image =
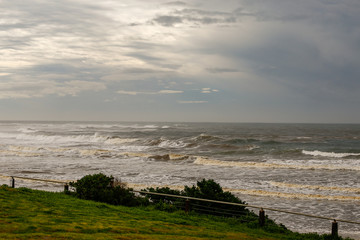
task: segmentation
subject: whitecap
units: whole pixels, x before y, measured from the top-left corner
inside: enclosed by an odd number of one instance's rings
[[[137,141],[138,141],[138,139],[122,138],[110,138],[105,141],[106,144],[117,145],[119,145],[127,143],[131,143]]]
[[[29,128],[19,128],[18,131],[24,133],[35,133],[38,131],[36,129],[28,127]]]
[[[302,150],[302,153],[306,155],[317,156],[327,157],[338,158],[342,158],[352,156],[360,156],[360,153],[343,153],[327,152],[317,151],[319,150],[310,151]]]
[[[270,185],[277,187],[285,188],[300,189],[307,189],[314,190],[329,191],[346,192],[353,193],[360,193],[360,188],[353,187],[333,186],[312,185],[303,184],[287,183],[281,182],[269,181]]]
[[[174,141],[168,140],[164,140],[160,142],[158,146],[162,148],[181,148],[186,147],[187,144],[181,141]]]
[[[238,167],[259,168],[263,168],[286,169],[290,169],[313,170],[317,169],[324,170],[341,170],[360,171],[360,167],[356,166],[346,165],[342,165],[320,164],[314,164],[282,163],[260,162],[244,162],[228,161],[224,161],[202,157],[197,156],[194,162],[195,164],[202,165],[216,166],[229,167]]]

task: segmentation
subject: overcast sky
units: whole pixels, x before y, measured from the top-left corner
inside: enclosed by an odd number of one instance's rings
[[[246,122],[317,122],[334,123],[339,122],[360,123],[360,0],[201,0],[170,1],[164,0],[106,0],[100,1],[78,0],[0,0],[0,120],[97,120],[120,121],[209,121]]]

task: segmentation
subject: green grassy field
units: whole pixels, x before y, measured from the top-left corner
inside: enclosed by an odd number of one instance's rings
[[[331,239],[330,236],[319,236],[315,234],[300,234],[287,231],[280,231],[269,228],[263,229],[252,224],[242,223],[235,219],[229,219],[200,215],[191,213],[187,214],[181,211],[170,213],[156,210],[152,207],[131,207],[116,206],[90,201],[83,200],[61,193],[55,193],[32,190],[24,188],[14,189],[3,186],[0,189],[0,239],[270,239]]]

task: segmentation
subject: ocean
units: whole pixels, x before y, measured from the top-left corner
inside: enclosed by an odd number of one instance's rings
[[[1,121],[0,126],[0,175],[72,181],[87,175],[101,172],[115,177],[137,189],[153,186],[167,186],[180,189],[185,185],[190,186],[203,179],[214,179],[226,190],[230,191],[249,204],[360,222],[360,125],[352,124],[297,124],[233,123],[174,123],[140,122],[29,122]],[[315,219],[275,212],[267,211],[266,214],[277,222],[282,223],[290,229],[303,232],[331,233],[331,221]],[[17,180],[17,185],[52,191],[62,191],[64,186],[48,183]],[[339,235],[360,239],[360,225],[339,223]],[[9,184],[9,178],[0,177],[0,184]]]

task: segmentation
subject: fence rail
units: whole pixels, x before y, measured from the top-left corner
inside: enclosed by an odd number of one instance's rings
[[[190,197],[160,193],[150,192],[144,191],[132,190],[132,192],[137,193],[143,194],[154,195],[165,197],[170,197],[180,199],[186,199],[185,206],[185,211],[189,211],[190,200],[197,201],[215,203],[227,205],[240,206],[248,208],[252,208],[259,209],[259,222],[262,226],[265,221],[265,214],[264,210],[277,212],[314,218],[325,220],[333,220],[332,225],[332,235],[337,237],[338,233],[338,222],[360,225],[360,222],[348,220],[340,219],[309,214],[296,212],[285,210],[259,206],[253,205],[244,204],[228,202],[206,199]],[[34,181],[48,182],[53,183],[60,184],[64,184],[64,191],[69,191],[69,181],[64,181],[44,179],[31,178],[27,177],[13,176],[4,176],[0,175],[1,178],[11,178],[12,183],[12,187],[15,188],[15,179],[20,179]]]
[[[48,182],[62,184],[66,184],[69,182],[65,181],[53,180],[41,179],[33,178],[23,177],[15,176],[11,176],[11,178],[16,178],[26,180],[37,181],[44,182]]]
[[[258,206],[252,205],[235,203],[218,201],[214,200],[205,199],[197,198],[182,196],[166,194],[161,193],[157,193],[141,191],[133,190],[133,192],[141,193],[146,194],[156,195],[169,197],[180,198],[184,199],[201,201],[206,202],[217,203],[221,204],[239,206],[243,206],[249,208],[261,209],[271,211],[280,212],[290,214],[303,216],[327,220],[336,220],[337,222],[341,222],[360,225],[360,222],[339,219],[327,217],[308,214],[278,209],[265,207]]]

